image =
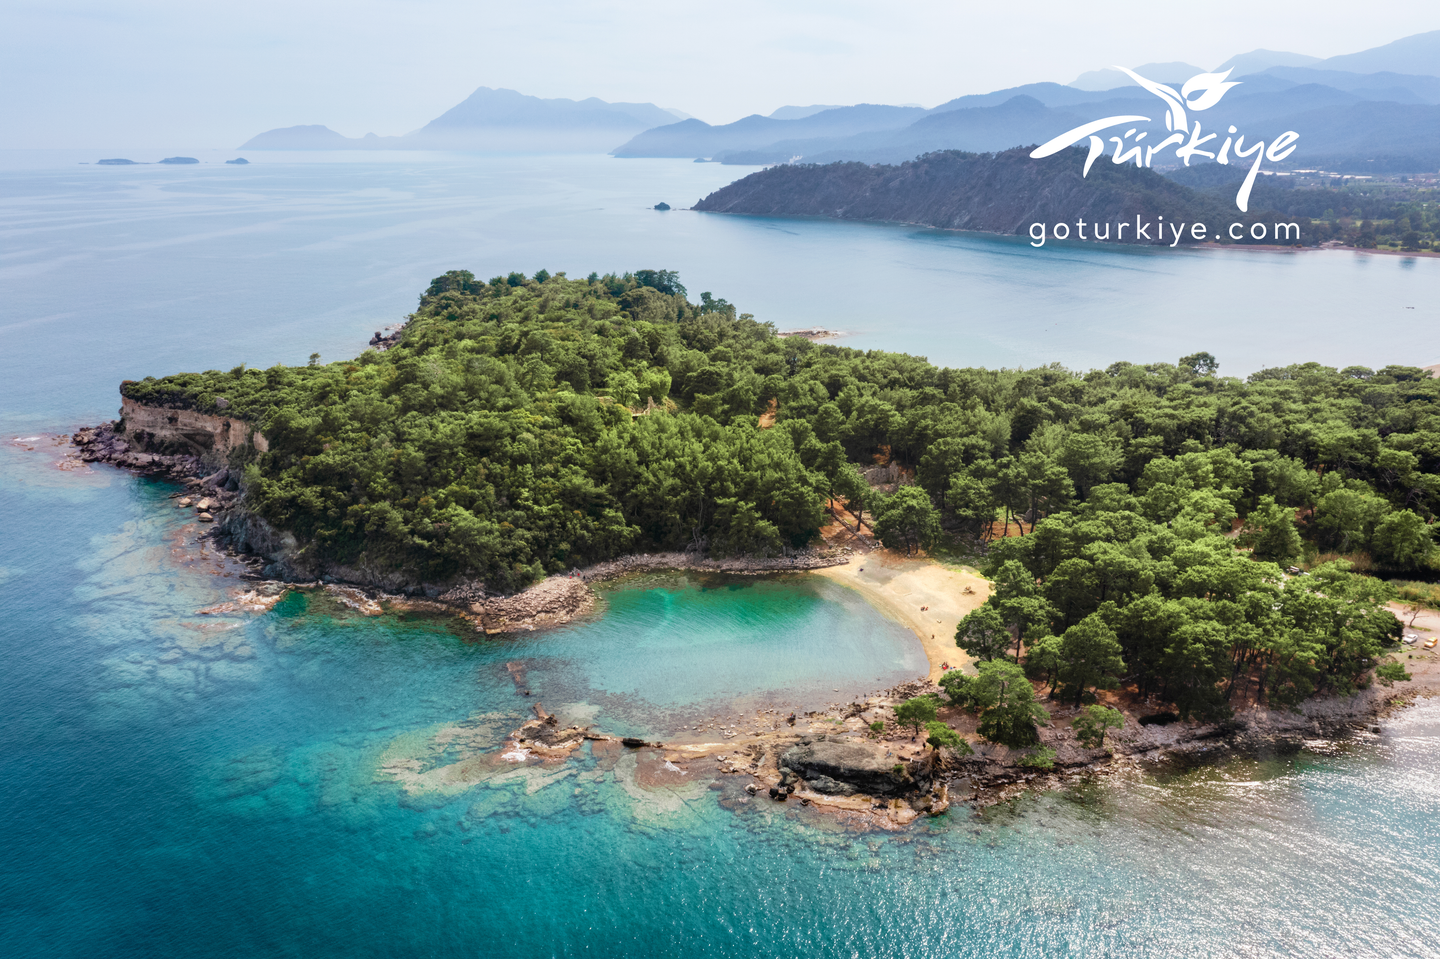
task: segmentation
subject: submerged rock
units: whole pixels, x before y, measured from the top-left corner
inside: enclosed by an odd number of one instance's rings
[[[442,602],[458,606],[468,603],[468,609],[476,619],[479,628],[488,633],[531,631],[565,624],[589,612],[595,606],[595,596],[581,579],[563,576],[553,576],[517,594],[506,597],[483,597],[481,583],[454,588],[438,597]]]

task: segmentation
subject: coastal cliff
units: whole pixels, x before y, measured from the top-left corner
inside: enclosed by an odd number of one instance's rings
[[[96,426],[77,429],[71,439],[85,462],[102,462],[145,474],[179,479],[194,478],[233,466],[271,448],[268,439],[248,420],[219,413],[207,413],[183,403],[143,403],[126,394],[127,383],[122,385],[120,419]],[[237,491],[240,474],[237,469],[229,493]],[[221,398],[218,405],[222,410],[229,404]]]
[[[77,429],[72,437],[72,443],[79,448],[84,462],[103,462],[149,475],[160,475],[175,479],[196,477],[269,449],[267,438],[249,422],[233,417],[206,413],[191,409],[142,403],[122,394],[120,419],[97,426]]]
[[[1107,224],[1108,242],[1190,244],[1209,238],[1209,232],[1198,238],[1187,230],[1176,237],[1165,231],[1163,239],[1118,235],[1117,224],[1202,223],[1214,228],[1234,222],[1299,222],[1302,242],[1308,242],[1309,221],[1265,212],[1244,213],[1154,172],[1101,160],[1084,176],[1085,151],[1073,148],[1043,160],[1030,159],[1028,146],[991,154],[942,151],[894,166],[844,162],[822,165],[779,165],[757,172],[710,194],[692,207],[696,211],[768,216],[815,216],[839,219],[908,223],[950,229],[1025,236],[1032,224]]]
[[[250,423],[238,418],[210,414],[190,409],[166,408],[143,404],[123,395],[120,422],[124,437],[135,446],[148,453],[193,455],[205,459],[225,458],[246,447],[253,447],[256,452],[269,452],[269,443],[265,436]]]

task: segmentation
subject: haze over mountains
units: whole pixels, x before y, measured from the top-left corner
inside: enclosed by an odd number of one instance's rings
[[[318,124],[269,130],[240,145],[242,149],[471,149],[571,152],[605,152],[613,148],[617,140],[653,127],[685,119],[688,114],[666,110],[649,103],[610,103],[593,97],[584,100],[546,99],[524,95],[512,90],[480,87],[468,98],[419,129],[402,136],[377,136],[371,133],[359,138],[349,138]]]
[[[244,149],[456,149],[609,152],[618,157],[687,157],[735,164],[822,163],[838,160],[895,163],[941,149],[992,152],[1040,142],[1095,118],[1119,115],[1162,116],[1160,101],[1116,69],[1087,71],[1070,84],[1034,83],[985,94],[962,96],[928,110],[913,105],[789,106],[718,126],[649,104],[539,98],[485,87],[423,127],[404,136],[347,138],[320,125],[271,130],[246,142]],[[1298,53],[1258,50],[1236,56],[1217,67],[1241,83],[1203,116],[1206,131],[1222,131],[1227,124],[1261,139],[1289,129],[1301,133],[1301,146],[1290,162],[1349,172],[1434,172],[1440,169],[1440,31],[1432,31],[1364,51],[1323,60]],[[1136,70],[1151,80],[1179,85],[1204,69],[1189,63],[1145,63]]]
[[[645,131],[613,151],[617,157],[696,156],[733,164],[820,163],[847,160],[894,164],[937,150],[992,152],[1046,141],[1059,133],[1100,117],[1123,115],[1158,117],[1164,112],[1159,100],[1116,69],[1085,73],[1072,84],[1036,83],[990,93],[960,97],[918,114],[872,105],[832,109],[795,121],[753,116],[719,127],[692,120]],[[1440,169],[1440,30],[1367,51],[1324,60],[1293,53],[1258,50],[1232,58],[1223,66],[1239,84],[1202,117],[1206,131],[1223,131],[1230,125],[1264,139],[1289,129],[1301,132],[1303,149],[1295,154],[1292,162],[1349,172],[1434,172]],[[1146,78],[1177,85],[1205,70],[1185,63],[1152,63],[1136,68]],[[1349,66],[1360,65],[1371,72],[1358,73]]]

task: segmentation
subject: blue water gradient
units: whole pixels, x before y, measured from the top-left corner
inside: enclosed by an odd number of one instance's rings
[[[253,166],[98,168],[0,154],[0,660],[0,954],[6,957],[893,956],[1440,956],[1440,704],[1425,703],[1339,749],[1187,770],[1142,769],[1021,799],[977,817],[962,808],[897,835],[849,834],[813,811],[747,799],[737,777],[656,789],[643,785],[634,759],[583,752],[560,768],[485,765],[533,703],[614,732],[660,736],[712,716],[841,700],[924,669],[914,639],[835,585],[798,577],[741,581],[676,575],[635,578],[606,591],[596,617],[552,633],[486,638],[435,617],[363,617],[324,593],[293,594],[268,613],[204,613],[239,588],[160,484],[101,468],[65,473],[43,435],[114,414],[117,380],[158,372],[353,356],[373,330],[401,318],[426,280],[444,270],[679,268],[693,291],[709,289],[778,324],[843,327],[857,345],[916,351],[948,363],[1105,365],[1211,349],[1230,372],[1312,357],[1340,365],[1438,359],[1434,259],[1055,249],[908,228],[654,213],[653,202],[687,203],[744,171],[711,164],[595,158],[253,157]],[[532,696],[523,696],[506,664],[520,664]]]
[[[1440,362],[1440,259],[1334,251],[1291,253],[1050,245],[1038,251],[1021,238],[811,219],[753,218],[650,209],[659,200],[686,206],[752,169],[672,160],[622,160],[597,156],[519,157],[413,153],[257,154],[248,167],[225,166],[218,154],[195,166],[79,167],[80,154],[0,154],[0,430],[25,430],[25,412],[61,418],[113,415],[119,380],[196,369],[302,364],[313,351],[330,361],[356,355],[374,331],[403,319],[431,278],[448,269],[467,268],[484,278],[508,272],[677,269],[693,296],[708,290],[782,329],[820,327],[845,331],[844,345],[915,353],[949,366],[1034,366],[1057,361],[1083,371],[1116,363],[1167,361],[1204,349],[1219,357],[1222,374],[1244,375],[1263,367],[1315,360],[1337,366]]]
[[[1434,955],[1440,884],[1440,704],[1428,703],[1337,751],[1179,771],[1139,771],[1021,799],[977,817],[962,809],[898,835],[851,835],[813,812],[745,798],[736,779],[675,790],[639,788],[631,766],[582,754],[564,767],[447,790],[409,791],[384,770],[398,758],[435,755],[443,730],[465,730],[478,752],[490,751],[529,709],[503,664],[525,662],[534,697],[617,730],[648,734],[790,682],[821,702],[866,686],[864,672],[916,670],[915,642],[836,587],[800,579],[740,582],[673,576],[631,581],[606,594],[602,616],[557,632],[486,640],[437,618],[362,617],[321,593],[293,594],[268,614],[196,613],[232,594],[219,557],[199,550],[188,514],[172,507],[167,486],[106,471],[56,474],[47,453],[8,445],[0,456],[0,609],[5,667],[0,697],[0,952],[8,956],[911,956]]]

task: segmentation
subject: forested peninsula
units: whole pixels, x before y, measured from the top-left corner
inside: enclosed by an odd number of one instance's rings
[[[1319,690],[1349,691],[1364,683],[1400,624],[1382,605],[1395,594],[1378,573],[1435,576],[1434,517],[1440,501],[1440,382],[1416,367],[1333,369],[1310,363],[1228,379],[1204,352],[1173,363],[1122,363],[1080,374],[1055,365],[1029,370],[940,369],[918,356],[855,350],[784,336],[708,292],[692,303],[675,273],[648,270],[580,279],[514,273],[485,282],[462,270],[435,279],[393,345],[343,362],[184,374],[123,383],[122,395],[135,406],[248,423],[257,440],[228,450],[230,476],[241,476],[238,503],[220,518],[239,545],[271,551],[272,574],[381,569],[435,590],[467,583],[488,594],[512,592],[553,573],[641,551],[686,550],[714,555],[773,555],[811,544],[830,510],[854,526],[866,517],[887,546],[976,556],[996,586],[991,600],[961,623],[957,642],[984,664],[1014,657],[1074,701],[1124,679],[1194,715],[1216,715],[1235,694],[1291,703]],[[120,425],[121,433],[166,453],[156,436]],[[888,486],[872,486],[861,472],[887,465]]]
[[[1263,189],[1245,214],[1235,208],[1234,191],[1199,191],[1148,169],[1099,161],[1083,176],[1087,152],[1076,147],[1039,161],[1029,158],[1030,146],[994,153],[934,152],[897,165],[844,162],[773,166],[740,179],[695,203],[696,211],[772,216],[815,216],[854,220],[907,223],[949,229],[1027,236],[1033,224],[1071,224],[1070,239],[1079,239],[1074,223],[1106,225],[1104,242],[1183,245],[1212,240],[1218,232],[1223,243],[1256,243],[1249,230],[1256,224],[1265,224],[1264,240],[1274,243],[1275,223],[1298,225],[1298,237],[1284,241],[1313,245],[1331,234],[1304,218],[1263,206]],[[1161,223],[1185,226],[1174,237]],[[1138,224],[1146,224],[1145,236],[1136,235]],[[1228,227],[1234,222],[1242,225],[1233,236]],[[1207,226],[1198,233],[1190,231],[1197,222]]]

